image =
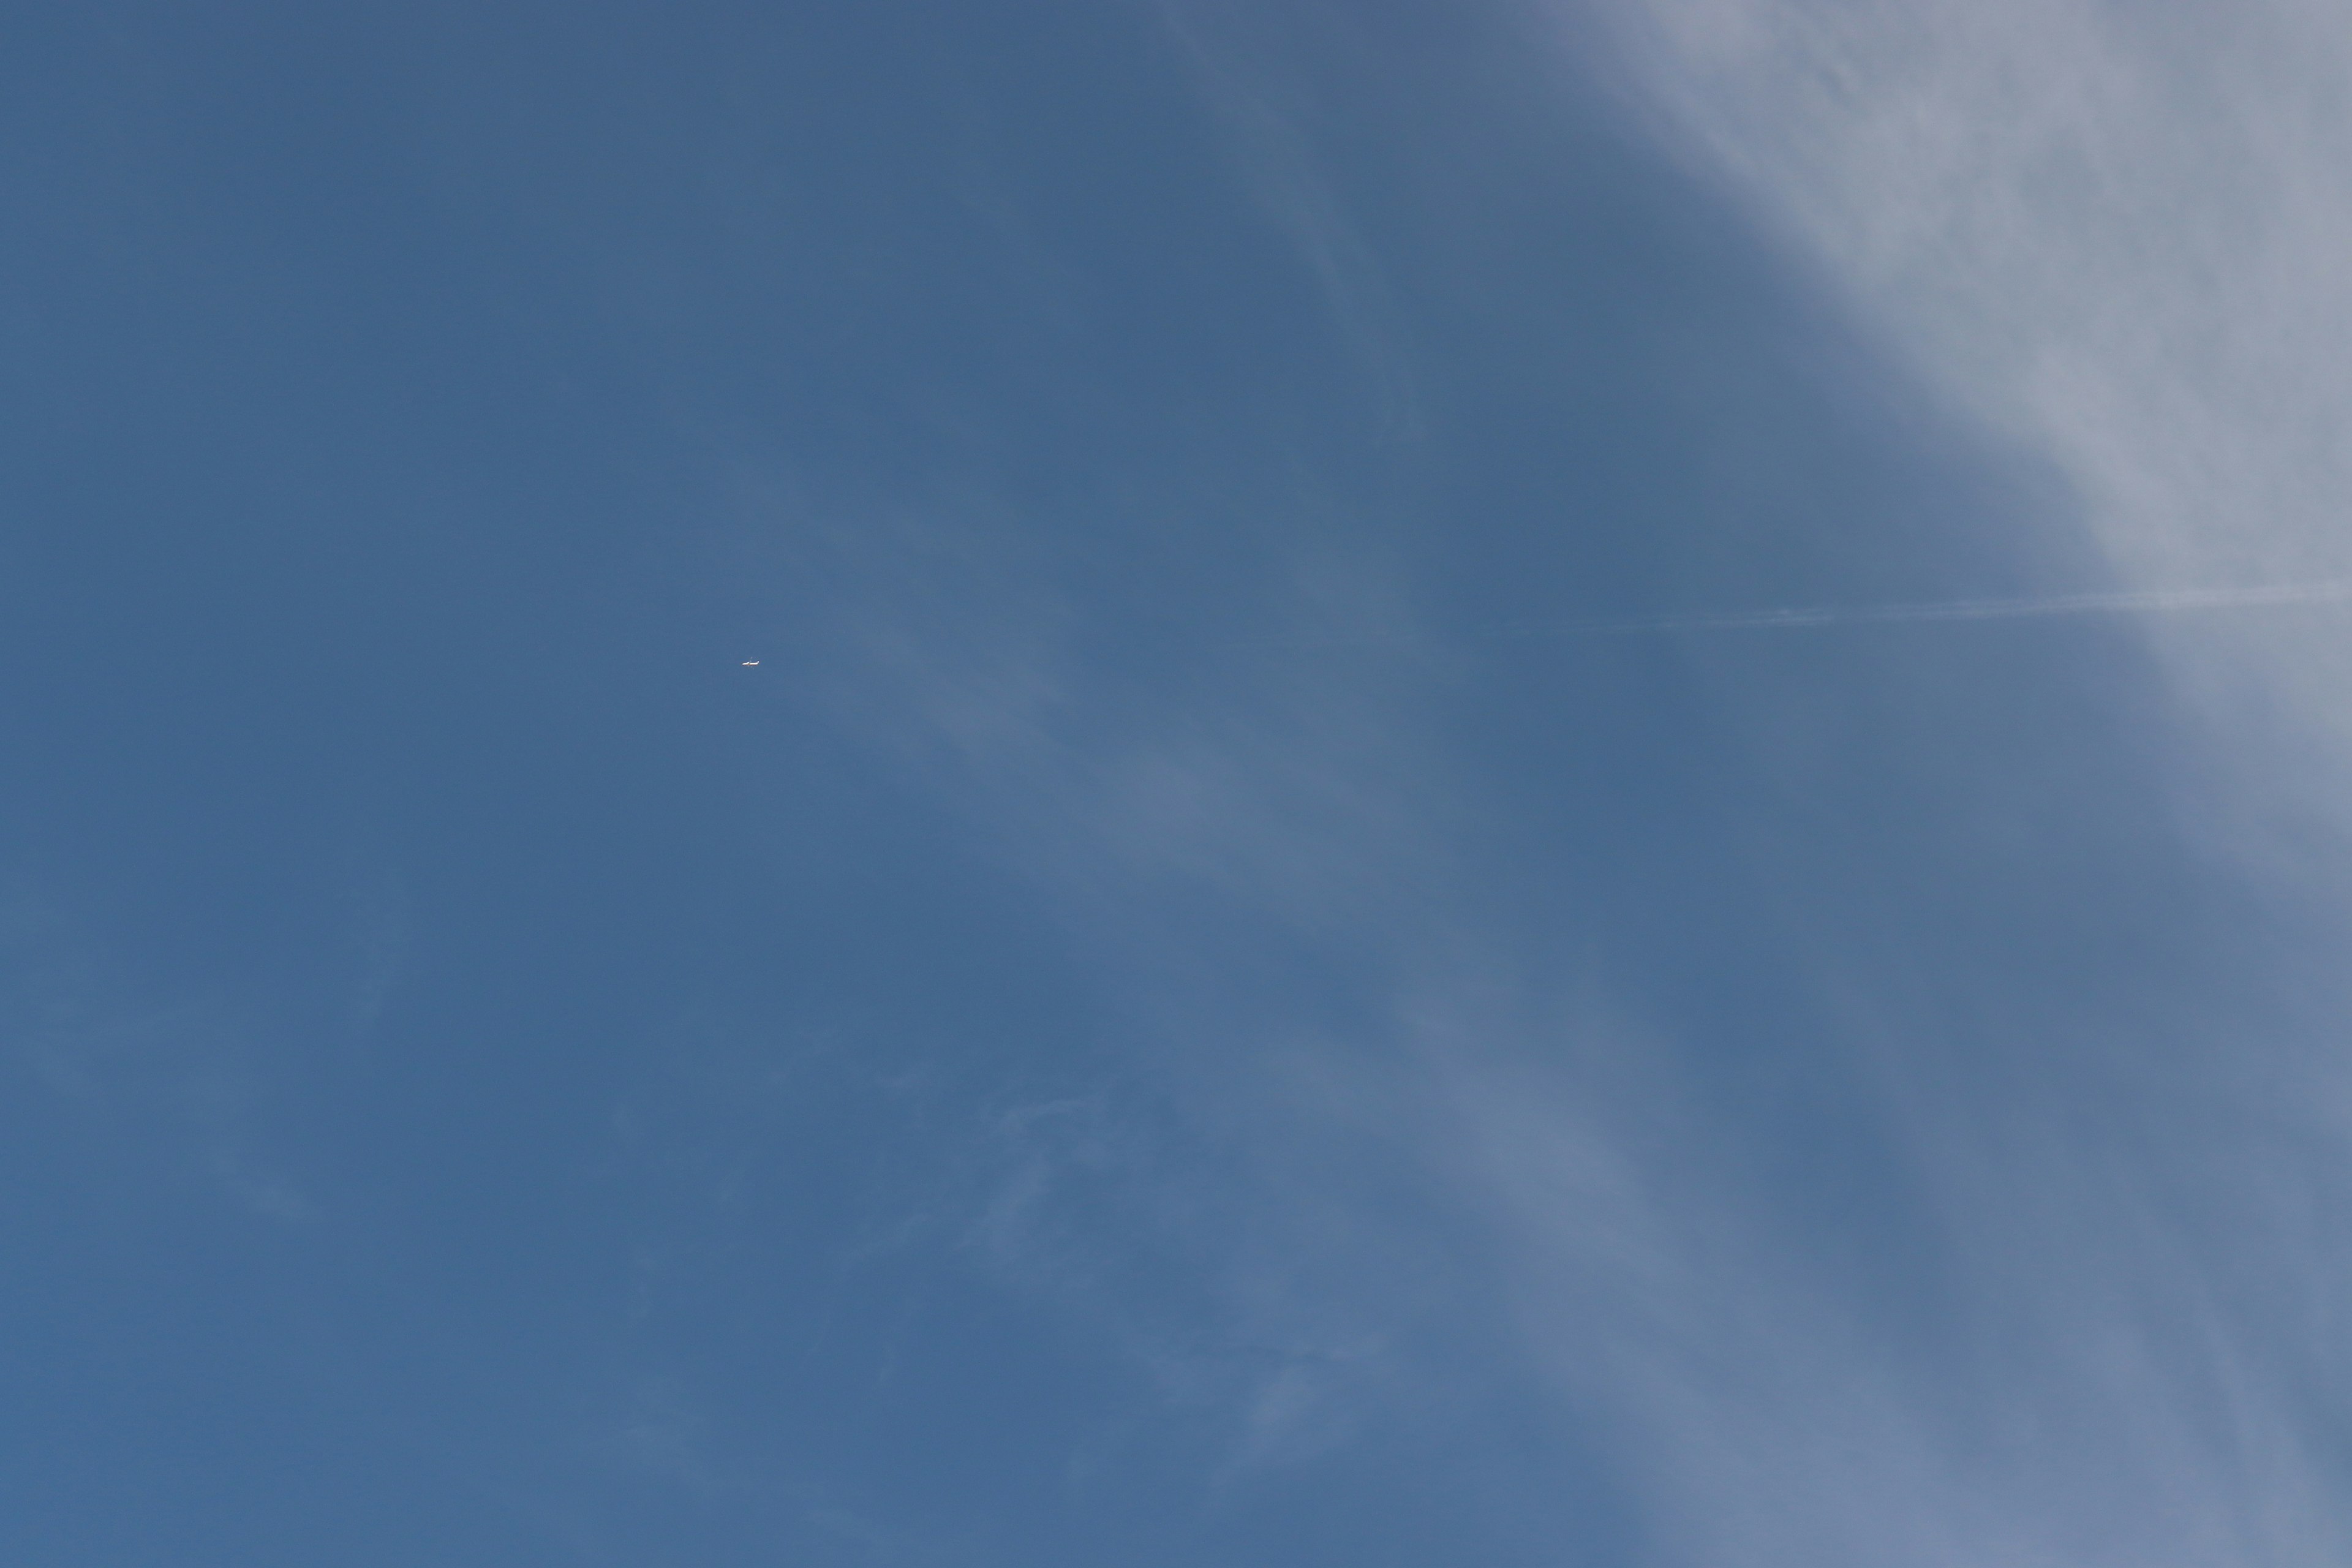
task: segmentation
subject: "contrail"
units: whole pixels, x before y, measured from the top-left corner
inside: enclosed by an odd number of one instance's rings
[[[2092,592],[2053,595],[1948,601],[1901,602],[1856,606],[1818,605],[1729,612],[1701,612],[1625,618],[1517,623],[1492,629],[1487,636],[1524,638],[1796,628],[1871,624],[1990,620],[2051,616],[2127,615],[2352,602],[2352,578],[2311,583],[2201,589]]]
[[[1676,613],[1643,616],[1517,622],[1448,634],[1471,639],[1534,640],[1701,632],[1795,629],[1886,624],[1978,621],[2067,616],[2116,616],[2352,603],[2352,577],[2297,584],[2138,591],[2097,591],[2046,595],[1938,601],[1906,601],[1848,606],[1811,605],[1736,611]],[[1292,634],[1220,640],[1227,647],[1363,647],[1424,642],[1428,633]]]

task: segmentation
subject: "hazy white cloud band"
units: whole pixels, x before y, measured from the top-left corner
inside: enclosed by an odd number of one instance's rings
[[[2126,584],[2306,581],[2340,576],[2352,559],[2352,296],[2341,278],[2351,249],[2352,12],[2321,0],[2240,0],[2126,6],[2093,0],[1601,0],[1600,14],[1664,138],[1733,191],[1966,408],[2053,460],[2075,488],[2095,534]],[[2335,627],[2242,626],[2227,651],[2205,626],[2183,655],[2192,681],[2254,682],[2345,742],[2341,697],[2352,671],[2352,637]]]

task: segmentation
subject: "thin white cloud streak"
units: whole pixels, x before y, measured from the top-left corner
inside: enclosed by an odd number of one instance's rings
[[[1525,624],[1496,628],[1491,635],[1513,638],[1700,631],[1797,628],[1847,626],[2153,614],[2336,604],[2352,599],[2352,581],[2312,584],[2142,592],[2126,591],[1935,602],[1896,602],[1854,606],[1815,605],[1726,613],[1694,613],[1643,617]]]
[[[1898,601],[1856,605],[1822,605],[1504,624],[1465,636],[1504,640],[1536,640],[1694,632],[1802,629],[1842,626],[2156,615],[2352,604],[2352,579],[2313,583],[2143,591],[2124,590],[1942,601]],[[1420,640],[1411,637],[1374,635],[1261,639],[1243,646],[1273,647],[1390,646]]]
[[[1232,151],[1234,163],[1268,221],[1286,237],[1297,257],[1315,279],[1335,332],[1366,374],[1384,428],[1394,437],[1418,435],[1423,420],[1404,345],[1403,323],[1376,259],[1323,177],[1312,147],[1279,102],[1285,94],[1264,73],[1256,52],[1239,40],[1263,16],[1246,7],[1237,14],[1181,0],[1160,0],[1159,13],[1167,35],[1187,58],[1194,81]]]

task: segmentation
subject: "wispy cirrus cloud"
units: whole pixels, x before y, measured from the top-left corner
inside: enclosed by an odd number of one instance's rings
[[[2352,904],[2342,849],[2352,834],[2352,622],[2324,609],[2134,622],[2168,677],[2161,698],[2116,731],[2173,815],[2137,859],[2203,868],[2173,942],[2225,904],[2263,933],[2264,959],[2210,929],[2164,973],[2153,948],[2126,942],[2105,974],[2067,923],[2121,921],[2113,894],[2049,922],[2046,937],[2082,955],[2043,979],[2029,959],[1943,947],[1916,928],[1910,954],[1874,949],[1849,892],[1791,887],[1825,921],[1795,962],[1912,1188],[1937,1327],[1909,1333],[1871,1292],[1799,1263],[1786,1216],[1742,1204],[1735,1168],[1596,1156],[1648,1146],[1616,1120],[1627,1106],[1677,1099],[1475,1090],[1464,1145],[1489,1149],[1494,1190],[1518,1217],[1532,1336],[1575,1386],[1626,1415],[1695,1561],[2288,1564],[2336,1560],[2348,1548],[2332,1415],[2347,1391],[2336,1310],[2352,1259],[2315,1218],[2341,1194],[2352,1118],[2334,1043],[2343,989],[2324,960]],[[2337,277],[2352,230],[2343,146],[2352,23],[2322,5],[1881,4],[1878,0],[1608,0],[1562,16],[1590,66],[1627,73],[1629,112],[1967,416],[2053,466],[2119,583],[1975,606],[1887,606],[1887,618],[2020,619],[2036,604],[2136,610],[2267,595],[2324,601],[2343,575],[2352,468],[2352,301]],[[2084,805],[2056,783],[2011,826],[2044,837]],[[2002,771],[2048,779],[2046,755],[1943,763],[1943,783]],[[1664,631],[1774,626],[1770,612],[1626,620]],[[1580,1331],[1595,1294],[1644,1328],[1628,1343]],[[2038,867],[2015,896],[2063,909],[2062,872]]]
[[[2242,861],[2208,859],[2190,797],[2259,815],[2180,695],[2253,683],[2316,728],[2344,561],[2328,529],[2331,325],[2300,341],[2275,301],[2240,321],[2231,301],[2266,279],[2318,290],[2324,172],[2278,117],[2238,101],[2317,14],[2273,7],[2202,55],[2186,22],[2132,24],[2095,8],[1629,4],[1611,15],[1680,153],[1838,288],[1838,302],[1972,420],[2065,475],[2118,582],[1829,612],[1642,615],[1558,626],[1661,634],[1538,672],[1500,668],[1496,622],[1440,633],[1406,574],[1372,547],[1338,567],[1263,473],[1224,486],[1264,510],[1256,641],[1218,640],[1180,594],[1160,647],[1068,569],[1103,537],[1103,520],[1024,517],[987,485],[853,501],[829,529],[806,506],[757,504],[771,536],[794,542],[795,618],[822,652],[795,674],[800,699],[898,761],[1048,906],[1223,1161],[1167,1159],[1091,1111],[1085,1141],[1048,1116],[1013,1125],[977,1249],[1113,1319],[1168,1390],[1220,1404],[1236,1470],[1431,1419],[1427,1388],[1510,1369],[1552,1421],[1604,1454],[1665,1561],[1779,1564],[2293,1564],[2342,1554],[2323,1402],[2345,1385],[2331,1308],[2352,1272],[2318,1220],[2341,1196],[2342,1082],[2322,1047],[2339,989],[2315,958],[2343,927],[2338,906],[2281,910]],[[1190,1218],[1118,1233],[1185,1281],[1185,1331],[1102,1284],[1103,1211]],[[1637,532],[1644,501],[1564,464],[1517,497],[1524,540],[1571,516]],[[1590,407],[1601,395],[1536,337],[1453,369],[1544,405]],[[1675,633],[1884,622],[1876,653],[1832,660],[1817,638],[1691,639]],[[1690,279],[1633,280],[1580,275],[1612,308],[1688,313]],[[1481,310],[1538,321],[1559,282],[1540,257]],[[1467,197],[1449,207],[1515,261],[1516,229]],[[1426,493],[1483,493],[1445,464],[1477,462],[1432,446]],[[1314,641],[1335,595],[1380,634]],[[1299,436],[1297,462],[1339,469],[1362,456]],[[1801,379],[1762,358],[1738,368],[1772,398]],[[1322,195],[1291,203],[1311,236],[1339,222]],[[1991,623],[1916,650],[1925,620]],[[1643,431],[1675,457],[1717,431]],[[2189,684],[2144,679],[2144,642]],[[1520,1496],[1492,1505],[1522,1525],[1544,1508]],[[2231,606],[2249,616],[2111,618]]]
[[[2352,548],[2343,520],[2352,487],[2352,301],[2342,288],[2340,259],[2352,246],[2352,185],[2339,152],[2352,128],[2352,26],[2338,8],[2303,0],[2125,7],[2087,1],[1890,4],[1878,0],[1609,0],[1591,9],[1660,137],[1837,285],[1857,310],[1976,416],[2049,458],[2075,488],[2095,537],[2132,591],[2194,591],[2340,578]],[[2309,619],[2158,632],[2193,689],[2232,692],[2242,719],[2251,681],[2262,706],[2284,701],[2293,725],[2352,741],[2339,698],[2352,678],[2352,626]],[[2342,782],[2296,778],[2339,826]]]

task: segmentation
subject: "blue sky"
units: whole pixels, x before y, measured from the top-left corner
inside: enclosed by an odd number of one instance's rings
[[[1217,5],[1056,5],[90,6],[12,16],[0,83],[0,1548],[38,1564],[1931,1564],[2317,1565],[2346,1551],[2346,737],[2336,237],[2352,231],[2328,80],[2352,34],[2314,7],[1754,0]],[[2082,613],[1938,620],[1898,609],[2082,595]],[[2247,588],[2311,602],[2193,605]]]

